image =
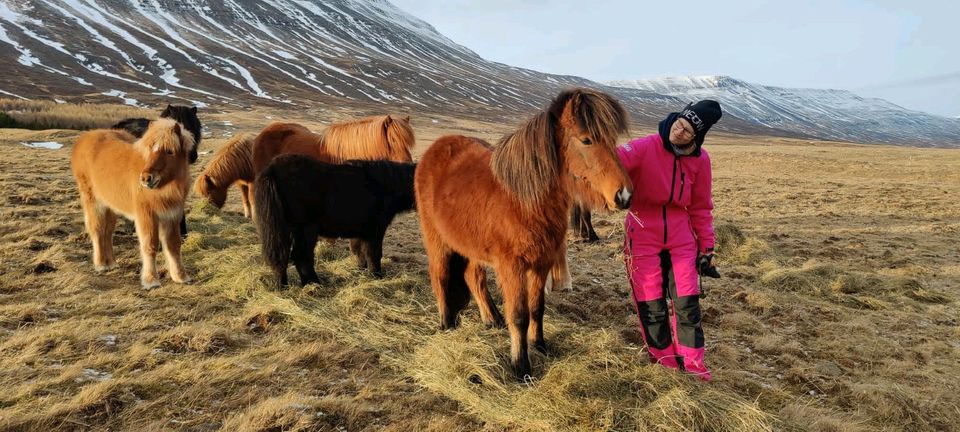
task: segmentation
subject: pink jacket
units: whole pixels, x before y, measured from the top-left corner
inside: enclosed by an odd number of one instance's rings
[[[711,162],[706,151],[701,148],[699,155],[677,156],[666,148],[659,134],[634,139],[618,148],[618,155],[633,183],[634,193],[625,223],[627,233],[635,246],[647,246],[662,249],[670,249],[696,242],[700,253],[714,247],[715,240],[712,211],[713,207]]]

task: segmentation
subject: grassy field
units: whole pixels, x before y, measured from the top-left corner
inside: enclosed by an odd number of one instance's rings
[[[188,287],[171,283],[165,274],[162,288],[145,292],[138,287],[139,258],[132,223],[120,223],[115,240],[119,269],[95,275],[69,162],[70,144],[78,132],[0,130],[0,430],[178,430],[201,431],[358,430],[667,430],[960,431],[958,288],[960,274],[960,152],[816,142],[714,133],[707,141],[714,165],[721,279],[707,281],[704,316],[708,362],[716,378],[709,385],[646,363],[621,259],[622,213],[598,216],[600,243],[569,242],[574,289],[548,295],[545,330],[550,353],[532,355],[536,380],[521,384],[510,379],[508,331],[483,328],[476,308],[470,305],[459,329],[441,333],[415,214],[403,215],[388,232],[384,245],[386,278],[378,281],[355,269],[344,242],[318,245],[317,267],[324,284],[279,291],[270,288],[270,272],[261,265],[255,228],[241,216],[236,192],[222,211],[191,198],[184,259],[196,282]],[[493,139],[513,126],[413,113],[419,154],[440,134],[461,133]],[[285,113],[255,111],[238,113],[201,113],[209,132],[200,151],[212,151],[236,131],[254,131]],[[30,141],[56,141],[67,145],[60,151],[26,147]],[[318,127],[331,118],[317,115],[306,123]],[[193,173],[211,158],[205,153]]]

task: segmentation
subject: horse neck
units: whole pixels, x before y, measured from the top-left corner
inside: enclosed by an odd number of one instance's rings
[[[384,175],[381,175],[382,186],[384,190],[388,192],[388,198],[394,205],[398,211],[404,211],[412,209],[415,205],[414,176],[415,166],[404,164],[391,164],[384,167]]]

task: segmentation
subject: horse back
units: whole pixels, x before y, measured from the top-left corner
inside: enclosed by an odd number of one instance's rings
[[[287,154],[276,157],[257,178],[257,187],[267,181],[274,182],[288,222],[294,224],[319,224],[322,235],[341,237],[358,237],[377,225],[377,221],[384,211],[382,190],[361,166],[324,163],[308,156]]]
[[[305,127],[295,123],[288,123],[274,122],[263,129],[253,141],[253,166],[255,174],[264,170],[276,156],[283,154],[296,154],[317,157],[320,140],[320,135],[314,133]]]
[[[150,125],[151,120],[144,118],[126,118],[110,127],[110,129],[127,131],[136,138],[142,137]]]

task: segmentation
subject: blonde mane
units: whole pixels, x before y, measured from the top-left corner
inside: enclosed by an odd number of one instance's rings
[[[412,161],[411,150],[415,144],[414,133],[409,123],[409,117],[402,119],[387,115],[363,118],[358,120],[335,123],[322,132],[321,144],[334,163],[340,163],[346,160],[355,159],[387,159],[397,161]]]
[[[153,151],[171,151],[175,153],[185,153],[194,147],[194,139],[191,133],[185,130],[181,124],[174,120],[165,118],[160,118],[151,122],[148,128],[142,137],[134,143],[134,147],[147,154]]]
[[[212,178],[220,179],[229,178],[233,179],[242,178],[254,178],[252,153],[253,143],[256,135],[249,133],[242,133],[233,137],[222,146],[216,153],[214,157],[207,165],[202,173]]]

